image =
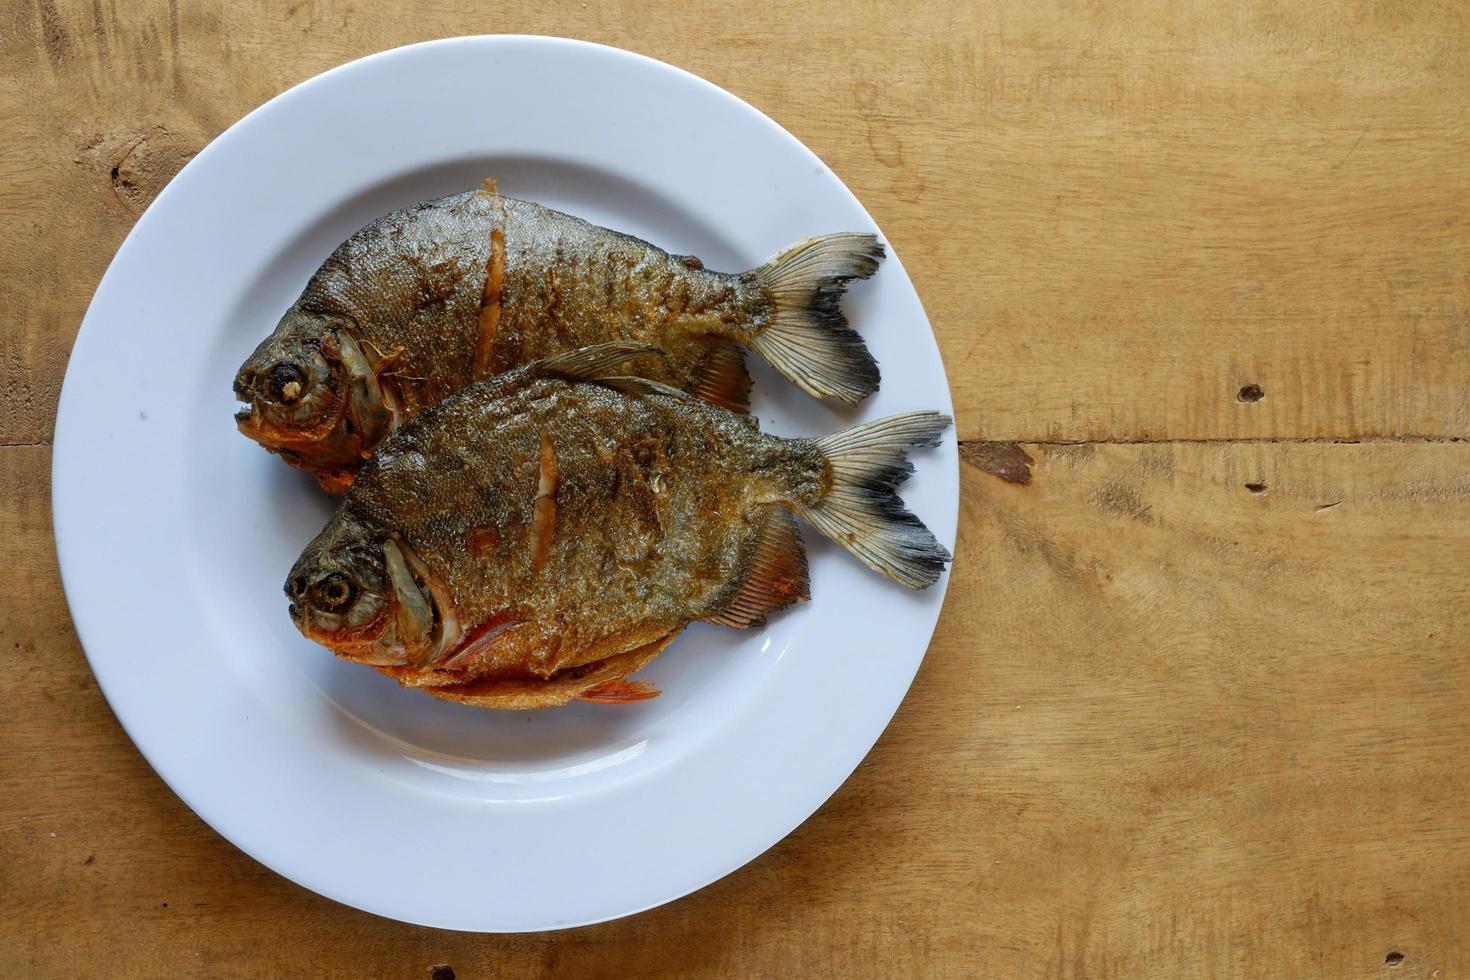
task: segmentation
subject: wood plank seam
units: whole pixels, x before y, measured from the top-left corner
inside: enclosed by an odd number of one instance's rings
[[[1017,439],[994,439],[960,438],[958,442],[962,452],[968,447],[1017,444],[1044,447],[1081,446],[1122,446],[1133,445],[1156,446],[1185,445],[1406,445],[1459,444],[1470,441],[1470,436],[1404,435],[1400,436],[1326,437],[1239,437],[1217,438],[1120,438],[1068,440],[1023,438]]]

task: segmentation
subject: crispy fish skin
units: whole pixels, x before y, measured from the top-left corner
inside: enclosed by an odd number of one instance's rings
[[[635,340],[656,344],[667,356],[638,364],[635,372],[686,391],[695,388],[702,359],[721,341],[745,343],[768,322],[774,305],[768,290],[750,273],[735,275],[705,270],[698,261],[670,254],[646,242],[528,202],[501,197],[505,234],[505,278],[498,331],[494,337],[488,374],[499,373],[530,361],[606,341]]]
[[[323,483],[344,485],[383,434],[460,388],[536,359],[606,341],[632,340],[658,345],[667,355],[628,370],[739,410],[750,389],[739,347],[751,346],[813,395],[858,401],[878,386],[877,366],[836,305],[848,281],[872,275],[884,251],[873,235],[834,235],[802,242],[758,269],[736,274],[709,271],[693,257],[672,255],[647,242],[535,204],[482,189],[429,201],[387,215],[354,234],[327,259],[273,333],[252,354],[236,377],[235,392],[249,406],[236,415],[241,431],[294,464],[329,476]],[[368,362],[375,393],[366,395],[364,373],[335,352],[354,343]]]
[[[779,438],[761,433],[752,420],[644,380],[607,375],[637,348],[616,343],[553,358],[466,388],[394,432],[366,465],[328,526],[304,551],[287,582],[293,619],[308,637],[437,696],[493,707],[529,707],[566,702],[624,676],[658,654],[689,622],[704,619],[739,627],[759,624],[767,613],[808,597],[805,552],[789,512],[795,511],[874,567],[916,588],[934,581],[949,556],[891,491],[909,471],[899,446],[932,443],[949,420],[930,412],[896,417],[820,440]],[[625,686],[600,698],[615,702],[647,696]],[[400,553],[412,567],[412,576],[393,571]],[[415,612],[422,593],[433,615]]]

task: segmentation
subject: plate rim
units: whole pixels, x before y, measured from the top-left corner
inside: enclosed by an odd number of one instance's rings
[[[78,615],[77,565],[86,559],[66,531],[70,502],[66,492],[57,493],[76,466],[71,457],[80,438],[69,434],[81,416],[80,371],[74,372],[90,320],[125,254],[156,221],[191,172],[199,173],[201,161],[209,161],[240,139],[246,123],[282,103],[367,63],[384,62],[409,53],[458,45],[543,45],[582,54],[621,59],[672,74],[706,94],[731,101],[828,173],[858,211],[878,227],[856,196],[816,154],[764,112],[720,86],[675,65],[617,47],[576,39],[543,35],[507,34],[441,38],[382,50],[342,63],[294,84],[248,112],[202,149],[154,199],[128,232],[98,284],[76,336],[59,395],[51,471],[54,536],[63,591],[77,636],[110,709],[142,756],[176,796],[217,833],[259,863],[299,885],[338,902],[383,917],[438,928],[493,932],[497,929],[449,925],[374,906],[267,856],[260,848],[221,827],[224,818],[185,785],[189,773],[160,757],[127,719],[128,711],[104,678],[94,651],[106,646],[102,628]],[[677,900],[739,869],[781,841],[807,820],[847,781],[888,727],[924,659],[941,614],[949,579],[947,572],[933,588],[937,593],[933,614],[913,662],[913,668],[876,735],[838,775],[832,787],[785,829],[748,853],[741,852],[715,873],[654,901],[604,915],[516,928],[515,932],[532,932],[583,926],[625,917]],[[942,481],[952,504],[943,519],[950,528],[958,527],[959,492],[957,460],[944,469],[937,458],[928,467],[927,479]],[[952,398],[939,344],[924,313],[923,330],[945,383],[940,407],[953,415]],[[896,254],[884,266],[897,267],[922,312],[922,305]],[[956,436],[952,427],[945,435],[946,443],[953,446]],[[955,534],[945,542],[955,551]]]

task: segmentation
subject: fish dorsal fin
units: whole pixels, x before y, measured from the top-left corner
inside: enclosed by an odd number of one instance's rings
[[[710,350],[696,367],[689,394],[702,400],[741,414],[749,413],[752,381],[746,368],[743,349],[733,344],[719,344]]]
[[[551,375],[575,380],[598,381],[613,375],[614,371],[627,361],[647,357],[665,357],[665,352],[655,345],[631,341],[616,341],[592,345],[556,354],[528,364],[525,371],[534,375]]]
[[[771,506],[761,518],[753,548],[746,562],[744,575],[733,595],[719,612],[706,618],[708,622],[738,628],[763,625],[768,614],[809,598],[809,578],[806,552],[794,518],[784,507]]]

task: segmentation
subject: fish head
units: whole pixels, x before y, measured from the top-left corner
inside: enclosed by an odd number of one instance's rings
[[[342,657],[377,664],[400,664],[405,663],[396,634],[392,584],[386,569],[382,542],[355,522],[338,517],[308,545],[291,570],[284,588],[289,604],[288,611],[294,624],[307,638],[324,645]]]
[[[240,406],[234,418],[240,432],[295,466],[313,471],[324,487],[333,493],[345,490],[362,461],[396,421],[396,413],[386,401],[375,372],[353,336],[348,318],[292,308],[282,319],[276,330],[247,358],[234,379],[233,389]]]

